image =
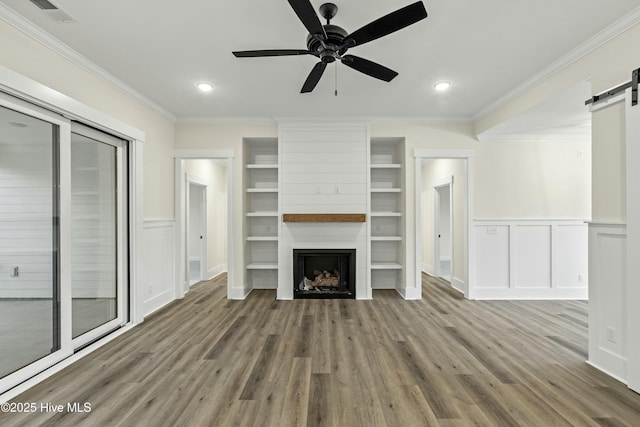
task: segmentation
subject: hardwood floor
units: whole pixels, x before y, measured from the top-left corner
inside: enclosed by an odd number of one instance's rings
[[[640,426],[640,396],[586,364],[587,303],[571,301],[485,302],[463,300],[440,280],[424,276],[422,301],[405,301],[394,291],[374,291],[373,301],[339,300],[313,300],[275,301],[275,291],[253,291],[245,301],[225,300],[225,276],[194,286],[187,296],[148,318],[143,324],[18,397],[14,402],[91,403],[91,412],[0,414],[0,425],[187,426],[469,426]]]

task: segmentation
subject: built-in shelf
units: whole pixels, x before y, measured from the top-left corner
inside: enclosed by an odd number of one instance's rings
[[[371,188],[371,192],[374,193],[401,193],[403,189],[399,188]]]
[[[275,236],[248,236],[247,239],[247,241],[277,241],[279,237]]]
[[[371,265],[371,269],[374,270],[400,270],[403,268],[402,264],[398,263],[390,262],[372,262]]]
[[[400,169],[402,165],[400,164],[372,164],[370,165],[372,169]]]
[[[246,216],[249,217],[277,217],[279,212],[275,211],[264,211],[262,212],[247,212]]]
[[[276,187],[274,188],[248,188],[245,190],[249,193],[276,193],[278,192],[278,188]]]
[[[279,165],[275,164],[247,164],[246,167],[248,169],[277,169]]]
[[[278,279],[278,208],[279,189],[278,184],[278,141],[274,138],[247,138],[244,142],[245,203],[244,207],[245,235],[244,247],[245,271],[245,286],[251,289],[273,289],[277,287]]]
[[[385,212],[379,211],[377,212],[371,212],[370,216],[373,217],[401,217],[403,213],[399,212]]]
[[[333,214],[313,213],[308,214],[283,214],[283,222],[313,223],[351,222],[349,223],[357,222],[366,222],[366,214]]]
[[[369,240],[371,279],[372,288],[383,289],[396,288],[401,285],[405,279],[403,274],[405,261],[404,246],[404,205],[405,201],[404,192],[405,185],[404,168],[404,142],[402,138],[371,138],[369,170],[370,178],[370,233]]]
[[[251,263],[246,266],[247,270],[277,270],[278,268],[278,264],[276,263]]]

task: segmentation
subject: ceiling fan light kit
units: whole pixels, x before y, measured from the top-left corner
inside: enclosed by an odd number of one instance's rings
[[[320,14],[327,22],[324,26],[320,20],[309,0],[287,0],[309,33],[306,41],[307,49],[281,49],[238,51],[232,52],[238,58],[255,57],[310,55],[316,56],[320,61],[316,63],[302,86],[301,93],[307,93],[313,91],[325,71],[327,64],[332,63],[338,60],[348,67],[367,75],[388,82],[397,76],[397,72],[386,67],[366,59],[346,53],[348,49],[358,46],[387,35],[413,24],[427,17],[427,13],[423,3],[419,1],[399,9],[376,20],[351,33],[336,25],[331,24],[331,20],[336,16],[338,8],[334,3],[328,3],[322,4],[319,9]]]

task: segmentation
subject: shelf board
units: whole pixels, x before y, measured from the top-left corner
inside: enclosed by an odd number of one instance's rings
[[[247,241],[277,241],[279,237],[275,236],[248,236],[247,239]]]
[[[397,169],[401,168],[401,164],[397,164],[396,163],[392,164],[372,164],[369,166],[373,169]]]
[[[248,169],[277,169],[279,165],[275,164],[247,164],[246,167]]]
[[[372,217],[401,217],[403,213],[399,212],[384,212],[380,211],[378,212],[371,212],[370,215]]]
[[[278,188],[248,188],[245,190],[249,193],[276,193],[278,192]]]
[[[400,270],[403,268],[401,264],[393,262],[372,262],[371,265],[371,269],[374,270]]]
[[[276,211],[259,211],[255,212],[247,212],[247,217],[278,217],[278,212]]]
[[[252,270],[277,270],[278,268],[278,264],[274,262],[275,263],[269,263],[263,262],[265,263],[252,263],[247,265],[245,269]]]
[[[400,188],[371,188],[371,192],[374,193],[398,193],[402,192],[402,189]]]
[[[283,222],[313,223],[332,223],[345,222],[349,223],[358,222],[366,222],[366,214],[362,213],[339,214],[317,213],[310,213],[308,214],[283,214]]]
[[[402,237],[400,236],[371,236],[371,241],[402,241]]]

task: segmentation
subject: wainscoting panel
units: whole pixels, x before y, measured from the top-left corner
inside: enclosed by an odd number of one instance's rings
[[[504,289],[509,288],[509,276],[510,272],[509,259],[509,226],[501,225],[488,225],[484,226],[476,225],[474,231],[477,250],[476,253],[476,286],[479,288],[493,288]]]
[[[589,300],[589,363],[601,370],[619,379],[624,382],[626,377],[626,361],[627,313],[619,307],[626,307],[626,227],[622,225],[598,224],[590,223],[589,228],[589,266],[591,281]]]
[[[475,284],[471,297],[475,299],[586,299],[588,294],[588,252],[587,241],[588,229],[585,222],[572,220],[478,220],[474,222],[475,248]]]
[[[143,309],[144,317],[148,315],[172,301],[176,298],[174,281],[176,260],[175,251],[175,220],[150,220],[144,222],[143,234],[144,238],[144,246],[143,269],[141,285],[143,287],[139,291],[143,301]]]

